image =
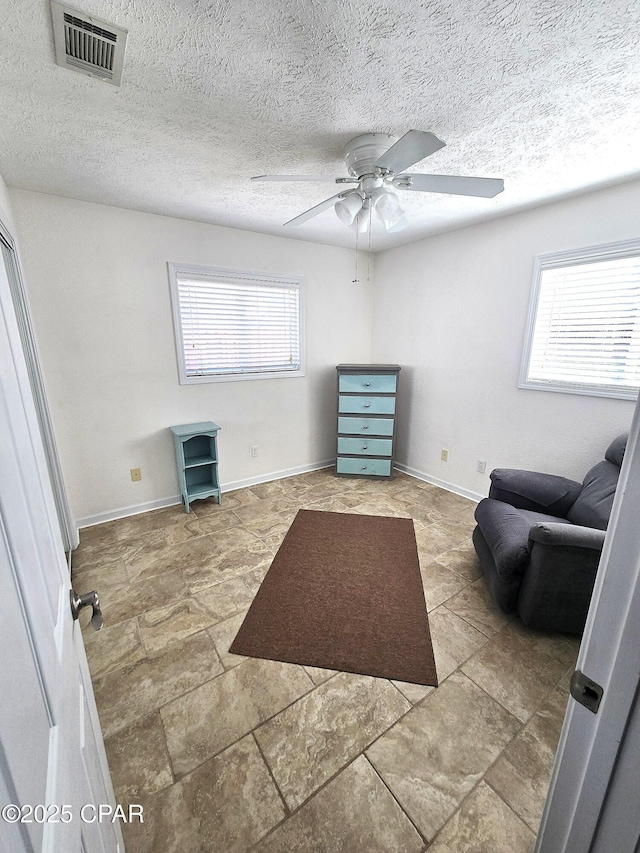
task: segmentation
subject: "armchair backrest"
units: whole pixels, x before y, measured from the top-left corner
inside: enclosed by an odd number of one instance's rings
[[[568,520],[576,524],[603,530],[607,528],[625,449],[629,433],[624,433],[616,438],[609,446],[606,452],[604,460],[598,463],[588,471],[584,479],[582,490],[567,515]]]

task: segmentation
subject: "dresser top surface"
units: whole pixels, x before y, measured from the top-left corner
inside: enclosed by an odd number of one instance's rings
[[[354,371],[367,373],[384,372],[397,372],[401,370],[400,365],[394,364],[340,364],[335,368],[339,371]]]

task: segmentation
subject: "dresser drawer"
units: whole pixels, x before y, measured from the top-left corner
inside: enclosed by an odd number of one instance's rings
[[[390,476],[391,470],[391,459],[362,459],[347,457],[338,457],[336,461],[336,472],[346,474],[356,474],[366,476]]]
[[[366,374],[344,374],[339,376],[339,392],[372,393],[396,393],[397,377],[395,374],[382,375]]]
[[[386,439],[354,438],[338,437],[338,453],[343,454],[373,456],[386,456],[390,457],[392,453],[392,439]]]
[[[341,434],[354,434],[388,436],[392,436],[394,431],[394,420],[390,418],[366,418],[338,417],[338,432]]]
[[[354,396],[348,396],[340,395],[338,410],[341,413],[383,414],[395,414],[395,397]]]

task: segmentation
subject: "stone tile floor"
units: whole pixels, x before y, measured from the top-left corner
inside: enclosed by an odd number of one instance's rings
[[[327,469],[224,494],[220,507],[212,500],[196,502],[190,515],[177,506],[84,529],[72,565],[76,591],[100,590],[106,627],[98,634],[83,630],[117,801],[144,805],[144,824],[124,827],[127,853],[229,853],[233,851],[345,853],[391,851],[526,853],[533,850],[578,648],[576,638],[534,632],[498,611],[488,595],[471,542],[474,503],[402,473],[389,482],[337,478]],[[413,517],[440,685],[435,688],[230,655],[230,644],[298,508]]]

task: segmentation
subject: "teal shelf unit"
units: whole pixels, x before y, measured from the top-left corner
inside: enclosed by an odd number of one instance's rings
[[[169,427],[173,435],[181,497],[187,513],[190,512],[190,504],[193,500],[215,497],[220,505],[222,494],[219,482],[218,465],[217,434],[221,427],[212,422],[200,422]]]

